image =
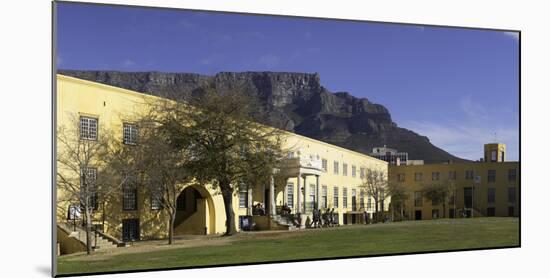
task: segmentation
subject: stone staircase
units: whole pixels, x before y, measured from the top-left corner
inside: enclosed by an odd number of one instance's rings
[[[299,226],[296,226],[295,223],[293,223],[290,216],[276,215],[272,215],[271,218],[277,225],[284,226],[288,227],[288,230],[294,230],[299,229]]]
[[[94,250],[115,248],[124,244],[119,241],[100,232],[91,231],[90,235],[91,239],[91,243]],[[68,236],[74,238],[81,242],[85,245],[86,243],[86,232],[84,228],[78,226],[75,228],[71,225],[64,223],[57,223],[57,226],[62,229],[70,235]],[[97,235],[97,241],[95,240]]]

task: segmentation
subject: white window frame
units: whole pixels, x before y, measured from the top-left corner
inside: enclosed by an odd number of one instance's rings
[[[138,139],[139,130],[136,124],[127,123],[123,123],[123,143],[129,145],[137,145]]]
[[[98,118],[91,117],[85,116],[80,116],[79,127],[79,131],[80,139],[83,140],[87,140],[96,141],[98,137]]]

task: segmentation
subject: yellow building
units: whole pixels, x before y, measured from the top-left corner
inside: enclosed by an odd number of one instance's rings
[[[488,144],[484,147],[485,157],[484,162],[452,163],[417,165],[389,166],[389,182],[404,185],[409,196],[405,202],[405,218],[412,220],[431,219],[444,217],[481,216],[519,216],[519,190],[520,182],[518,162],[504,162],[505,144]],[[423,187],[434,184],[445,185],[451,187],[446,202],[437,201],[434,203],[423,194]]]
[[[259,188],[242,190],[235,195],[233,203],[237,223],[245,228],[252,219],[258,229],[276,229],[305,228],[307,217],[311,218],[312,209],[317,205],[323,210],[333,208],[337,216],[336,220],[341,224],[364,223],[364,211],[371,214],[375,211],[373,199],[363,193],[359,186],[368,169],[377,169],[387,173],[387,163],[366,155],[288,132],[283,148],[292,149],[285,162],[284,170],[290,177],[282,184],[277,184],[273,181]],[[89,134],[95,136],[104,129],[118,134],[120,140],[131,140],[136,136],[132,118],[135,113],[147,109],[147,104],[156,97],[120,88],[61,75],[57,75],[57,127],[69,126],[77,119],[81,130],[87,130]],[[102,237],[110,239],[115,242],[126,242],[144,239],[159,239],[167,237],[167,228],[168,216],[160,207],[151,193],[142,188],[125,188],[107,200],[100,200],[94,220]],[[176,217],[175,234],[216,234],[225,232],[225,219],[224,206],[221,195],[214,189],[188,185],[184,185],[178,200],[178,212]],[[69,210],[77,205],[70,201],[64,199],[65,192],[57,189],[57,218],[58,228],[70,234],[71,223]],[[290,220],[280,216],[281,208],[285,204],[289,206],[292,214],[301,213],[303,221],[296,226]],[[256,215],[259,211],[252,208],[259,202],[265,207],[265,215]],[[388,209],[389,198],[379,206],[381,211]]]

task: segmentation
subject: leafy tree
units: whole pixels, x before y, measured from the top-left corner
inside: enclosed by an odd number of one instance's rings
[[[392,182],[391,181],[388,185],[389,193],[391,197],[391,206],[393,211],[396,207],[399,209],[400,217],[401,221],[404,217],[404,211],[405,203],[408,199],[410,195],[410,193],[406,186],[400,183]],[[392,211],[392,218],[394,214]]]
[[[233,207],[233,196],[237,191],[240,184],[254,185],[261,179],[270,178],[282,157],[283,131],[257,124],[254,120],[258,119],[255,114],[257,104],[239,90],[217,91],[213,89],[208,89],[189,98],[187,103],[163,104],[161,109],[166,112],[159,119],[161,133],[169,140],[170,147],[183,151],[189,152],[191,158],[181,163],[181,167],[202,186],[209,184],[220,191],[224,202],[226,221],[226,230],[225,235],[233,235],[236,231]]]
[[[449,203],[450,199],[455,197],[455,187],[454,183],[448,180],[442,182],[423,185],[422,190],[424,197],[425,197],[433,202],[431,203],[442,204],[443,208],[443,217],[446,217],[446,213],[447,203]]]

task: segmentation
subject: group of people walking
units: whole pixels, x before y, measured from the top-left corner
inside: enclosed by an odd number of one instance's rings
[[[331,209],[327,208],[325,212],[321,212],[321,209],[315,209],[313,210],[312,221],[310,225],[311,228],[315,228],[330,227],[339,226],[337,216],[338,218],[338,215],[334,213],[334,208]]]

